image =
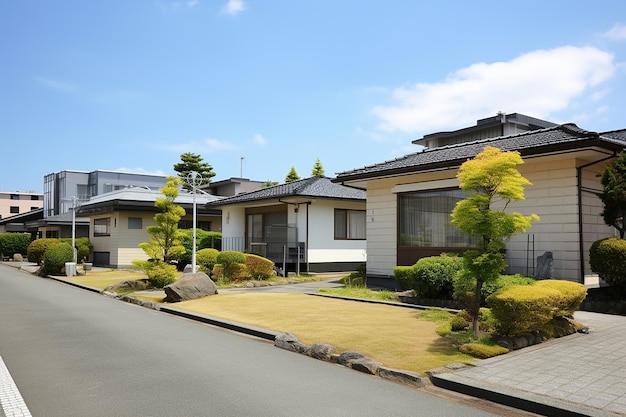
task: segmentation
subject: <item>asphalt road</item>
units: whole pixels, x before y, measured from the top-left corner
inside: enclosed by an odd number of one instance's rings
[[[116,416],[438,416],[483,416],[494,415],[478,409],[342,367],[276,348],[270,343],[130,304],[0,266],[0,355],[33,416]]]

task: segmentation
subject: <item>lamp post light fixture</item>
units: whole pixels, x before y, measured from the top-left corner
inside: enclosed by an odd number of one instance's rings
[[[192,273],[196,273],[196,214],[196,194],[197,188],[202,182],[202,178],[201,174],[196,171],[191,171],[187,176],[187,182],[192,188],[193,214],[193,232],[192,255]]]

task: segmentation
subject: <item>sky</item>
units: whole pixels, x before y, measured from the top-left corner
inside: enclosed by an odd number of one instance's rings
[[[292,166],[305,179],[319,158],[327,176],[400,157],[421,150],[410,142],[427,134],[475,125],[476,120],[502,113],[520,113],[558,123],[572,122],[585,129],[599,132],[626,128],[626,2],[621,0],[526,0],[522,2],[487,1],[353,0],[112,0],[0,1],[0,191],[43,191],[43,177],[52,172],[105,170],[174,175],[173,166],[184,152],[199,154],[215,171],[214,181],[235,177],[282,182]]]

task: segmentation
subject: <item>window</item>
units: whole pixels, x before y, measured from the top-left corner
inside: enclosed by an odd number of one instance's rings
[[[110,236],[110,230],[111,218],[102,218],[98,219],[94,219],[94,236]]]
[[[40,208],[41,207],[31,206],[30,208],[31,212],[32,210],[36,210]]]
[[[19,206],[10,206],[10,213],[16,214],[19,213]]]
[[[407,193],[399,195],[399,247],[465,248],[472,247],[476,245],[476,239],[463,234],[459,229],[451,224],[450,215],[457,202],[464,199],[468,196],[460,189],[439,191]]]
[[[135,218],[129,217],[128,220],[128,229],[142,229],[142,218]]]
[[[10,197],[11,200],[19,200],[20,198],[21,197],[17,194],[11,194]]]
[[[37,195],[31,195],[31,198],[29,199],[37,201],[40,200],[39,196]]]
[[[350,240],[361,240],[366,238],[366,233],[365,231],[366,227],[365,223],[366,215],[364,210],[335,209],[334,216],[334,236],[335,240],[345,239]]]

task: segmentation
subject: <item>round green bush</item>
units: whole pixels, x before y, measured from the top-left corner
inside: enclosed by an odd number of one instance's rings
[[[592,271],[598,274],[600,278],[610,285],[621,287],[626,286],[626,240],[615,238],[606,238],[594,242],[590,247],[589,260],[590,266]]]
[[[58,243],[53,245],[46,250],[43,257],[42,273],[44,276],[49,275],[57,275],[61,274],[64,267],[65,267],[65,263],[73,261],[73,250],[71,244],[63,242]]]
[[[30,243],[27,249],[27,257],[29,262],[33,262],[39,264],[37,265],[42,265],[44,255],[48,248],[49,248],[62,242],[58,239],[54,238],[42,238],[34,241]],[[73,254],[72,257],[73,260]]]
[[[466,311],[462,311],[454,315],[450,322],[451,330],[457,332],[465,330],[469,328],[470,324],[466,316]]]
[[[402,290],[409,290],[413,289],[413,266],[396,266],[393,268],[393,272],[395,280],[398,284]]]
[[[4,233],[0,235],[0,254],[11,257],[15,254],[19,254],[26,255],[28,247],[31,242],[31,235],[28,233]]]
[[[199,248],[202,249],[207,248],[211,248],[221,250],[222,244],[222,233],[218,232],[210,231],[205,234],[199,242]]]
[[[176,280],[177,271],[176,266],[168,264],[164,262],[160,261],[150,262],[150,264],[146,271],[148,277],[148,281],[152,287],[158,288],[162,288],[167,285],[174,283]]]
[[[238,264],[245,264],[246,259],[245,255],[241,252],[237,251],[223,251],[218,254],[217,261],[222,267],[224,272],[224,277],[227,281],[235,277],[233,275]]]
[[[196,261],[201,270],[211,276],[214,267],[217,262],[217,258],[220,252],[217,249],[207,248],[204,249],[200,249],[196,254]]]
[[[258,280],[265,280],[271,277],[274,273],[274,262],[264,257],[253,254],[245,254],[245,264],[250,278]]]
[[[74,242],[77,250],[77,262],[82,263],[87,260],[89,255],[93,249],[93,246],[90,241],[88,237],[81,237],[77,238],[76,237]],[[71,244],[72,238],[61,238],[60,241]]]
[[[587,290],[585,286],[579,283],[563,280],[544,280],[536,282],[535,286],[538,287],[555,289],[561,293],[561,299],[556,307],[558,310],[553,314],[556,316],[572,316],[576,310],[584,300],[587,294]]]
[[[450,299],[453,294],[453,288],[454,278],[457,272],[461,269],[463,264],[461,258],[447,256],[443,255],[432,257],[427,257],[419,259],[413,267],[414,275],[414,289],[418,296],[429,298],[441,298]]]
[[[539,330],[553,318],[554,308],[561,302],[561,293],[556,289],[534,286],[515,286],[507,287],[498,291],[487,298],[487,303],[491,309],[491,313],[496,322],[496,333],[506,336],[513,336]]]

